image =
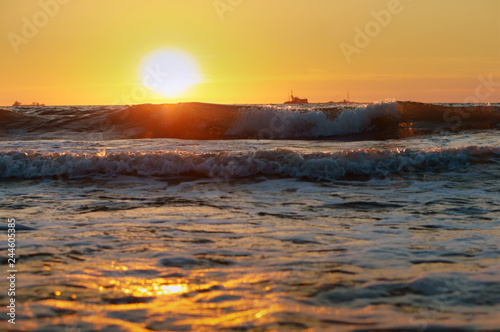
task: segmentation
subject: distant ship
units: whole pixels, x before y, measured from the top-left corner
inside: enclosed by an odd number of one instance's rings
[[[328,103],[344,104],[356,104],[356,102],[352,101],[350,101],[349,95],[349,91],[347,94],[347,99],[345,99],[341,101],[333,102],[335,101],[331,101]]]
[[[293,95],[293,91],[291,91],[290,100],[289,100],[283,103],[286,104],[308,104],[308,99],[302,99]]]
[[[356,102],[347,100],[344,99],[344,100],[337,102],[334,103],[341,104],[356,104]]]
[[[24,104],[18,101],[14,101],[16,102],[11,106],[45,106],[45,104],[42,104],[37,102],[33,102],[30,104]]]

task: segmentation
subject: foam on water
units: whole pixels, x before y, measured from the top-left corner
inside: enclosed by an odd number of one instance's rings
[[[242,181],[188,180],[180,184],[143,177],[124,178],[115,180],[30,180],[16,186],[9,180],[2,189],[2,210],[12,208],[20,223],[31,228],[19,234],[24,277],[17,280],[18,302],[28,302],[17,322],[21,327],[35,327],[55,331],[71,328],[83,330],[121,330],[147,328],[151,330],[190,330],[307,329],[345,331],[402,330],[407,331],[458,330],[463,329],[493,331],[498,325],[496,314],[500,305],[498,279],[500,268],[498,241],[500,197],[491,176],[474,174],[474,180],[464,184],[460,173],[419,180],[374,179],[364,182],[352,181],[316,182],[282,179]],[[482,211],[471,213],[471,207]],[[450,215],[450,209],[461,214]]]
[[[241,116],[235,125],[226,132],[229,135],[239,137],[253,137],[277,139],[299,139],[328,137],[362,133],[375,127],[374,119],[384,119],[388,122],[396,122],[398,118],[396,102],[359,106],[353,110],[332,109],[325,108],[301,110],[290,108],[269,107],[248,109],[241,112]]]
[[[34,139],[58,139],[62,138],[92,140],[136,138],[167,138],[212,140],[217,139],[248,139],[252,138],[265,139],[348,139],[352,140],[404,138],[432,133],[436,134],[438,130],[446,130],[459,131],[469,129],[487,129],[498,130],[500,125],[500,107],[495,105],[448,106],[407,102],[386,101],[380,103],[351,105],[333,104],[314,104],[297,106],[277,105],[227,105],[196,103],[189,103],[154,105],[148,104],[143,105],[107,107],[100,106],[90,107],[49,107],[0,109],[0,135],[5,140],[14,137],[25,140]]]
[[[408,172],[429,172],[466,171],[470,164],[483,163],[498,163],[500,156],[500,148],[470,146],[468,147],[443,149],[439,148],[419,150],[406,149],[390,150],[364,149],[333,152],[302,153],[286,149],[264,150],[239,154],[232,154],[228,152],[210,153],[165,152],[129,153],[121,152],[108,154],[104,151],[92,154],[64,153],[40,153],[32,151],[13,151],[0,153],[0,177],[7,178],[27,179],[45,177],[58,177],[79,178],[93,176],[113,177],[121,175],[138,176],[162,176],[169,177],[183,175],[194,175],[199,177],[236,178],[264,175],[268,175],[316,180],[331,180],[354,176],[364,176],[373,177]]]

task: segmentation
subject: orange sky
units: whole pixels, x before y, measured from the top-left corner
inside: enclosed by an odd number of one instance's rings
[[[0,76],[0,105],[11,105],[16,99],[24,102],[39,101],[48,104],[95,104],[197,101],[224,103],[280,103],[287,99],[289,90],[312,101],[343,100],[349,90],[352,100],[369,101],[391,98],[429,102],[461,102],[471,97],[483,102],[500,102],[500,0],[190,0],[1,0],[0,5]],[[167,98],[143,86],[139,67],[146,56],[160,49],[177,49],[191,55],[197,63],[201,79],[185,92]]]

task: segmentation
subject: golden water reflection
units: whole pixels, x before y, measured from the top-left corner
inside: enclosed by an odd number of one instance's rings
[[[363,308],[341,308],[333,306],[324,306],[313,303],[308,304],[306,293],[316,287],[314,284],[308,285],[299,281],[299,285],[284,289],[276,286],[280,281],[275,274],[267,273],[257,273],[239,277],[235,276],[219,281],[199,278],[193,270],[189,278],[157,278],[151,279],[135,277],[108,278],[102,277],[86,281],[87,290],[93,287],[93,293],[70,294],[66,289],[56,289],[53,299],[39,301],[32,308],[35,317],[46,311],[41,307],[50,308],[60,316],[51,318],[54,324],[61,324],[85,330],[90,326],[97,330],[119,325],[123,331],[163,331],[183,329],[196,330],[263,330],[291,330],[303,326],[320,330],[335,325],[337,331],[349,331],[360,326],[371,326],[388,327],[396,323],[400,325],[408,324],[408,317],[419,311],[411,307],[399,311],[388,305],[367,306]],[[458,317],[445,318],[444,324],[450,323]],[[441,313],[432,313],[437,317],[441,317]],[[294,300],[303,298],[304,302]],[[281,325],[287,321],[289,326]]]
[[[357,288],[366,286],[363,282],[368,275],[371,280],[391,280],[391,276],[396,275],[408,281],[415,274],[415,270],[367,269],[350,266],[334,269],[328,265],[315,264],[316,269],[292,270],[276,270],[237,268],[233,267],[198,269],[152,269],[153,264],[118,266],[103,263],[100,275],[66,275],[67,282],[50,289],[51,296],[41,298],[25,310],[31,318],[50,317],[51,323],[75,327],[74,331],[103,330],[111,326],[120,326],[120,331],[219,330],[235,331],[242,330],[254,331],[289,330],[308,328],[319,330],[335,327],[335,331],[351,331],[360,327],[388,328],[395,325],[406,326],[412,317],[419,317],[423,310],[409,302],[398,308],[388,302],[375,305],[371,304],[354,308],[337,303],[335,298],[322,297],[321,293],[328,294],[337,289],[351,288],[353,292]],[[439,319],[443,325],[451,325],[461,320],[459,316],[432,311],[433,319]],[[449,264],[443,267],[433,264],[430,268],[420,264],[418,274],[425,281],[425,274],[451,268]],[[32,330],[38,328],[34,322],[22,322],[24,330]],[[455,264],[453,271],[461,270],[469,271],[466,265]],[[318,269],[322,269],[322,273],[318,274]]]
[[[103,292],[107,289],[111,289],[115,292],[121,292],[124,294],[135,297],[149,297],[166,295],[181,294],[186,293],[189,291],[201,289],[200,287],[189,287],[187,283],[175,283],[175,281],[160,279],[146,280],[148,279],[137,279],[132,278],[119,281],[121,280],[113,279],[108,281],[108,285],[102,285],[98,287],[99,291]]]

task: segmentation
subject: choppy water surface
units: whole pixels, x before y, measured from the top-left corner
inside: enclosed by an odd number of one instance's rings
[[[242,140],[206,141],[163,139],[77,140],[73,139],[25,140],[6,139],[0,143],[1,209],[3,217],[15,217],[25,230],[18,230],[17,330],[31,331],[180,331],[203,330],[240,331],[302,330],[333,331],[423,331],[498,330],[500,305],[500,153],[497,129],[437,133],[385,140],[314,141]],[[6,261],[6,244],[2,242],[2,260]],[[9,299],[0,293],[2,307]]]

